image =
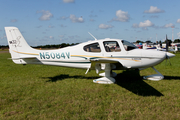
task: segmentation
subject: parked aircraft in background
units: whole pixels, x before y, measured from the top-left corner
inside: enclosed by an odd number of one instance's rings
[[[93,80],[94,83],[107,84],[115,83],[115,79],[116,73],[112,72],[112,70],[117,70],[136,69],[138,68],[140,70],[152,67],[158,74],[143,77],[144,79],[155,80],[160,80],[165,77],[157,71],[154,66],[160,63],[167,58],[170,58],[175,56],[174,54],[167,52],[139,49],[134,45],[126,40],[114,39],[107,38],[98,40],[93,36],[96,40],[86,42],[73,46],[63,48],[59,49],[49,50],[40,50],[34,49],[29,46],[20,32],[18,28],[14,27],[5,27],[5,30],[9,46],[9,50],[12,59],[14,63],[19,64],[34,64],[49,65],[69,67],[80,68],[87,69],[86,75],[90,69],[95,69],[97,74],[104,77]],[[98,73],[102,70],[106,71],[100,74]]]
[[[142,43],[138,44],[135,44],[138,48],[143,49],[150,50],[163,51],[169,51],[174,52],[174,53],[178,51],[177,45],[174,45],[174,47],[172,46],[166,46],[169,44],[165,43],[167,44],[163,44],[163,46],[159,44],[154,44],[156,45],[153,44]],[[167,37],[166,40],[167,42]]]

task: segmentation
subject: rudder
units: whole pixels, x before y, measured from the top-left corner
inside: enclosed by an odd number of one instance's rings
[[[23,55],[19,53],[23,52],[28,52],[33,50],[34,49],[29,46],[20,32],[18,28],[14,27],[5,27],[5,31],[6,33],[7,39],[9,46],[9,51],[11,55],[11,57],[13,61],[14,62],[18,64],[23,64],[21,59],[19,58],[24,57]]]

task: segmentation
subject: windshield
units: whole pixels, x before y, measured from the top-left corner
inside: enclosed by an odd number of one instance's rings
[[[137,47],[133,44],[125,40],[122,40],[123,45],[126,51],[131,51],[129,50],[137,49]]]

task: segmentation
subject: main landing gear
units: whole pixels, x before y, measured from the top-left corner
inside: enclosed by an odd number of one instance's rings
[[[104,70],[105,72],[98,75],[102,76],[104,77],[93,80],[94,83],[103,84],[111,84],[115,83],[116,80],[112,77],[114,77],[118,75],[114,72],[112,72],[112,69],[116,66],[111,66],[114,64],[107,63],[103,63],[105,64],[100,64],[96,65],[95,70],[96,68],[96,73],[99,73],[100,70]],[[164,79],[164,77],[158,70],[153,67],[150,67],[158,73],[156,74],[150,75],[148,76],[144,76],[143,79],[151,80],[154,81],[158,81]]]
[[[99,74],[99,75],[104,77],[93,80],[94,83],[105,84],[111,84],[115,83],[115,79],[112,77],[115,77],[117,74],[114,72],[112,72],[112,67],[116,67],[115,66],[111,66],[111,64],[109,63],[104,63],[106,64],[102,64],[98,66],[96,66],[96,71],[98,74],[101,69],[105,71],[106,72]]]

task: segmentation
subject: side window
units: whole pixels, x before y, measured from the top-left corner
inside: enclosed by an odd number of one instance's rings
[[[101,50],[99,44],[100,43],[92,43],[94,44],[90,44],[85,46],[84,47],[83,49],[87,52],[101,52]]]
[[[117,41],[105,41],[104,43],[103,41],[104,47],[106,52],[120,52],[121,50],[119,45]]]

